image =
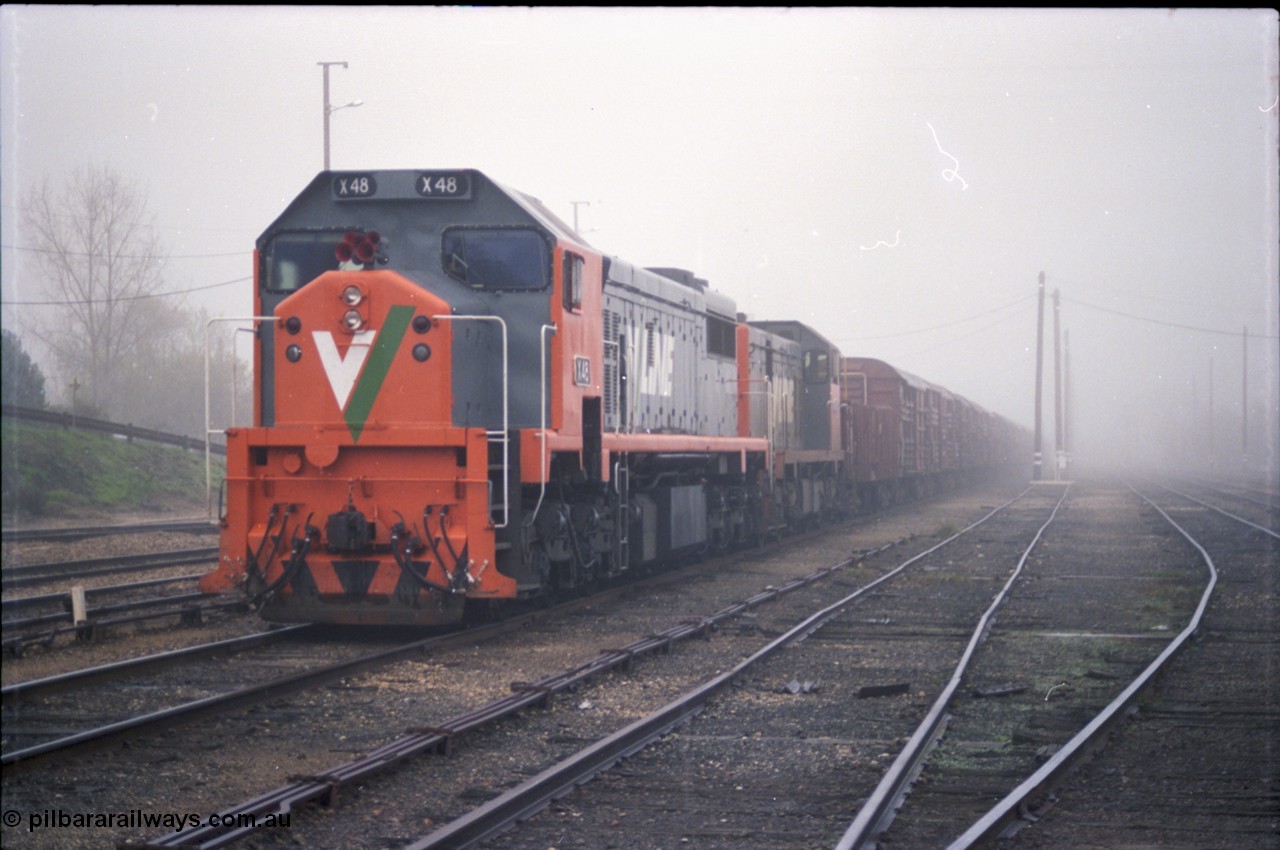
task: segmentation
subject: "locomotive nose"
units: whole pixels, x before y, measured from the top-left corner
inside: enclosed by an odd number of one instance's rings
[[[280,302],[262,391],[271,393],[274,423],[228,435],[228,514],[224,529],[224,567],[205,587],[244,586],[262,602],[262,615],[276,621],[360,623],[442,624],[458,620],[467,596],[511,596],[515,584],[490,567],[495,561],[486,430],[453,423],[453,345],[455,320],[449,303],[395,271],[350,269],[323,273]]]
[[[323,274],[282,302],[275,311],[282,321],[284,344],[278,346],[274,364],[276,425],[344,425],[355,443],[360,441],[366,428],[379,427],[393,420],[447,424],[450,417],[449,328],[440,326],[432,317],[450,314],[448,303],[396,273],[384,271],[336,271]]]

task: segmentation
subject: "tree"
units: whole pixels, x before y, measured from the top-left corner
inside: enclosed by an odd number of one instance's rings
[[[204,312],[170,307],[160,299],[152,299],[141,309],[148,332],[118,374],[119,394],[115,401],[126,422],[157,430],[203,438],[205,431],[205,339],[208,317]],[[227,324],[215,324],[210,339],[210,424],[217,429],[236,424],[231,417],[232,375],[237,375],[236,416],[240,425],[247,424],[252,412],[252,374],[249,366],[235,357],[233,337]]]
[[[43,373],[26,352],[16,334],[4,328],[2,333],[3,341],[2,358],[2,382],[0,382],[0,394],[4,405],[15,405],[42,409],[46,407],[44,388],[45,379]]]
[[[65,306],[57,320],[41,329],[39,336],[49,347],[65,375],[80,382],[91,407],[112,413],[122,369],[148,332],[140,320],[144,300],[160,288],[164,258],[144,196],[107,166],[77,168],[58,192],[47,181],[28,192],[24,205],[25,244],[38,255],[38,263],[50,296]]]

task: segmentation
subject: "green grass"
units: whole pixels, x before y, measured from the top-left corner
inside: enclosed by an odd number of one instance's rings
[[[133,443],[92,432],[36,425],[5,419],[0,424],[0,448],[3,483],[2,508],[5,522],[30,518],[80,518],[122,513],[191,514],[205,510],[205,473],[203,452],[140,442]],[[213,481],[221,481],[224,465],[222,459],[214,456]]]
[[[934,533],[934,537],[940,539],[947,539],[959,533],[959,529],[954,525],[950,523],[945,523],[937,528]]]

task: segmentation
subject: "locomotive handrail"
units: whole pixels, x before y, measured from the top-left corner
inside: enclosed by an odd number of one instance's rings
[[[496,322],[500,325],[502,344],[502,429],[500,433],[502,448],[502,504],[503,518],[501,523],[493,525],[495,529],[507,528],[509,521],[509,489],[510,485],[509,472],[509,372],[507,327],[505,321],[500,316],[486,315],[460,315],[442,314],[430,317],[434,321],[489,321]],[[487,429],[486,435],[492,442],[496,432]]]
[[[548,381],[547,376],[547,331],[554,333],[558,332],[557,326],[553,324],[545,324],[541,326],[540,337],[541,348],[540,355],[540,409],[541,475],[539,498],[532,513],[525,524],[530,527],[535,520],[545,496],[546,484],[548,476],[547,461],[547,425],[546,418]]]
[[[215,430],[225,434],[225,429],[211,429],[211,381],[210,368],[211,360],[210,343],[213,324],[219,322],[279,322],[281,317],[273,316],[249,316],[247,317],[218,317],[207,320],[205,330],[205,435],[204,439],[206,467],[206,507],[207,515],[210,520],[215,520],[212,484],[211,461],[211,437]],[[235,375],[233,370],[232,409],[232,428],[235,424],[234,419]],[[234,342],[233,344],[232,359],[234,364]]]

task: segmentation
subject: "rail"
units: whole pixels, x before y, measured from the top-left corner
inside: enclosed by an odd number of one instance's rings
[[[1198,553],[1206,569],[1207,581],[1197,606],[1188,623],[1160,654],[1136,679],[1034,773],[998,802],[966,831],[948,846],[948,850],[965,850],[1000,834],[1023,815],[1028,800],[1047,793],[1125,714],[1129,708],[1176,654],[1196,635],[1218,580],[1218,570],[1206,549],[1198,542],[1164,510],[1132,486],[1128,485],[1133,492],[1166,520]]]

